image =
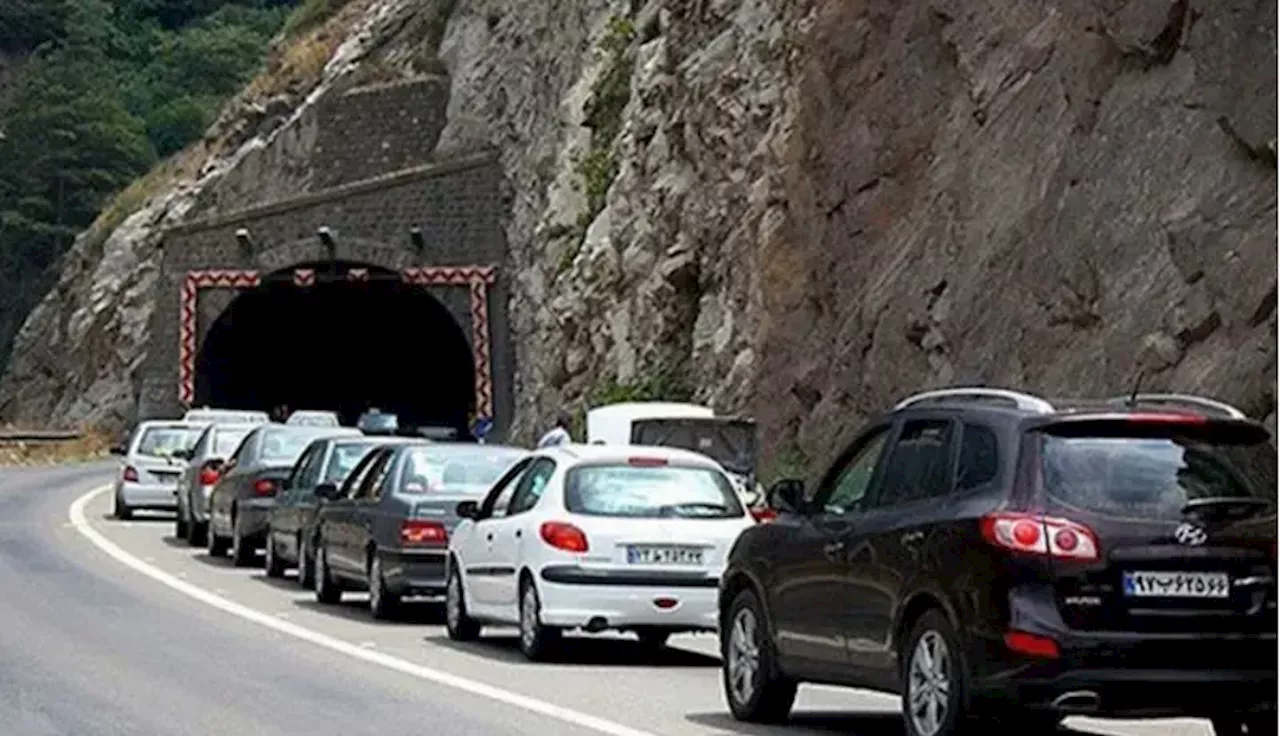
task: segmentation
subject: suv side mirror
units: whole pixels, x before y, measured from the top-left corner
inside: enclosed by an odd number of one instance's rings
[[[113,455],[122,456],[127,455],[127,449],[125,445],[121,445],[117,444],[119,445],[114,445],[109,448],[109,453]]]
[[[479,505],[477,501],[473,500],[465,500],[456,505],[455,512],[458,517],[466,519],[475,519],[479,514]]]
[[[339,489],[335,484],[330,482],[324,482],[315,487],[314,491],[314,495],[325,500],[333,500],[339,497]]]
[[[796,479],[782,479],[775,482],[770,488],[767,495],[769,506],[781,512],[797,514],[802,514],[806,512],[807,504],[804,497],[804,481]]]

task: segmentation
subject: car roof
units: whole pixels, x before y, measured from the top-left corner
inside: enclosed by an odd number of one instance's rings
[[[585,445],[581,444],[567,444],[538,449],[535,453],[561,457],[571,463],[605,463],[610,462],[625,463],[631,458],[640,457],[662,459],[684,465],[693,465],[724,470],[721,466],[709,457],[698,453],[678,448],[663,446],[608,444]]]
[[[886,416],[943,409],[951,411],[970,412],[1019,418],[1035,418],[1050,422],[1063,419],[1121,419],[1135,414],[1194,415],[1217,421],[1257,423],[1235,407],[1213,399],[1189,394],[1139,394],[1099,398],[1095,397],[1046,399],[1026,393],[1004,389],[981,387],[958,387],[921,392],[908,397],[886,412]]]

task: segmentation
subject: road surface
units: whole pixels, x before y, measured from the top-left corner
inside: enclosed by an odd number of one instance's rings
[[[340,607],[320,606],[292,581],[267,580],[260,569],[236,569],[172,539],[173,520],[160,516],[122,523],[108,518],[109,493],[87,494],[109,482],[112,463],[50,469],[0,469],[0,675],[0,734],[7,736],[185,736],[189,734],[298,735],[441,732],[454,736],[557,733],[566,736],[676,736],[715,734],[901,736],[896,697],[830,688],[803,687],[792,723],[784,727],[749,727],[729,720],[721,697],[715,642],[711,636],[677,637],[670,651],[649,658],[628,640],[575,638],[558,663],[538,665],[523,661],[512,633],[499,631],[478,644],[457,645],[446,638],[437,606],[412,605],[401,623],[375,623],[368,617],[363,596],[349,594]],[[1209,736],[1208,726],[1196,721],[1109,722],[1074,719],[1060,733],[1130,736]]]

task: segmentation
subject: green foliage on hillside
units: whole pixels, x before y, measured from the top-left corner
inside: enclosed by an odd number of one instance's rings
[[[261,65],[270,40],[282,27],[296,0],[1,0],[0,5],[0,50],[6,58],[22,60],[0,96],[0,296],[0,368],[6,361],[11,330],[49,284],[50,270],[78,233],[87,227],[111,195],[156,164],[200,137],[211,124],[221,104],[248,81]]]

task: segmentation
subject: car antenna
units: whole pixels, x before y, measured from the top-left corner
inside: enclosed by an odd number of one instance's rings
[[[1128,400],[1128,408],[1136,408],[1138,401],[1138,396],[1141,389],[1142,383],[1146,373],[1145,369],[1140,368],[1135,379],[1130,396]]]

